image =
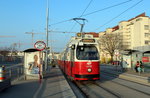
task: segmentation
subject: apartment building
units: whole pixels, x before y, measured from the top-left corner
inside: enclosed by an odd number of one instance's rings
[[[150,46],[150,17],[149,17],[145,15],[147,14],[143,13],[139,15],[126,21],[120,21],[118,25],[111,28],[107,28],[106,31],[99,33],[99,36],[103,36],[105,34],[110,33],[119,34],[117,35],[121,37],[120,38],[122,45],[123,49],[135,50],[139,49],[135,47],[141,47]],[[102,55],[106,54],[104,53],[100,54]]]
[[[145,13],[143,13],[133,18],[126,21],[124,21],[118,22],[120,23],[116,26],[115,27],[106,29],[105,33],[115,33],[119,34],[120,38],[122,41],[123,48],[124,46],[127,49],[131,49],[131,50],[135,48],[133,47],[145,46],[150,45],[150,17],[146,16]],[[99,35],[102,36],[102,34]]]
[[[131,19],[127,21],[121,21],[118,26],[119,26],[119,30],[118,30],[122,37],[123,45],[124,46],[126,46],[128,50],[129,49],[134,49],[134,47],[136,47],[150,45],[150,19],[149,17],[144,14],[146,13],[143,13],[139,15],[134,18]]]

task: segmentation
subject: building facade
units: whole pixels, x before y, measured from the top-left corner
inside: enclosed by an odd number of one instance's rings
[[[149,17],[145,15],[147,14],[143,13],[139,15],[126,21],[120,21],[118,25],[111,28],[106,29],[106,31],[100,33],[99,36],[103,36],[105,34],[109,33],[118,34],[119,37],[120,35],[120,39],[123,49],[126,50],[137,50],[136,46],[137,47],[142,47],[149,46],[150,44],[150,17]],[[101,54],[102,55],[105,53]],[[149,50],[150,52],[150,49]]]
[[[122,45],[127,49],[134,49],[134,47],[145,46],[150,45],[150,17],[146,16],[145,13],[143,13],[129,20],[125,21],[118,22],[120,23],[116,26],[115,27],[106,29],[105,33],[115,33],[119,34],[120,38],[122,41]],[[102,36],[101,32],[100,35],[101,36]]]
[[[119,26],[118,34],[119,33],[120,33],[122,40],[123,44],[122,42],[123,46],[126,46],[127,49],[134,49],[134,47],[145,46],[150,45],[150,19],[149,17],[144,14],[146,13],[143,13],[139,15],[134,18],[131,19],[127,21],[124,21],[120,22],[118,26]]]

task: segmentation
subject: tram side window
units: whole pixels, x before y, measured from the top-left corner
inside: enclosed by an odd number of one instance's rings
[[[78,46],[77,49],[77,53],[76,51],[77,55],[77,59],[80,60],[99,60],[99,55],[96,47],[94,46]]]

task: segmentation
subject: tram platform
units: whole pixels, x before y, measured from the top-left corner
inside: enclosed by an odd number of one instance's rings
[[[69,85],[63,74],[60,69],[56,66],[55,68],[51,68],[49,73],[48,74],[45,78],[41,80],[41,82],[38,80],[23,80],[13,83],[11,87],[1,92],[0,93],[1,98],[13,98],[11,97],[16,98],[76,98],[76,97],[73,91]]]
[[[76,97],[73,91],[69,85],[63,74],[59,68],[58,67],[57,65],[56,67],[52,68],[51,68],[50,72],[47,76],[42,82],[42,83],[39,88],[35,94],[33,98],[76,98]]]
[[[122,66],[108,65],[102,64],[101,67],[101,71],[103,72],[107,72],[113,75],[113,74],[118,76],[120,78],[136,82],[142,84],[150,86],[150,72],[149,71],[138,73],[140,72],[135,72],[135,70],[133,69],[126,69],[124,70],[120,67]]]

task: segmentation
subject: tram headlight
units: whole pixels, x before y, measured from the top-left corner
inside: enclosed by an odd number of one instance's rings
[[[92,72],[92,69],[90,68],[87,69],[88,72]]]

